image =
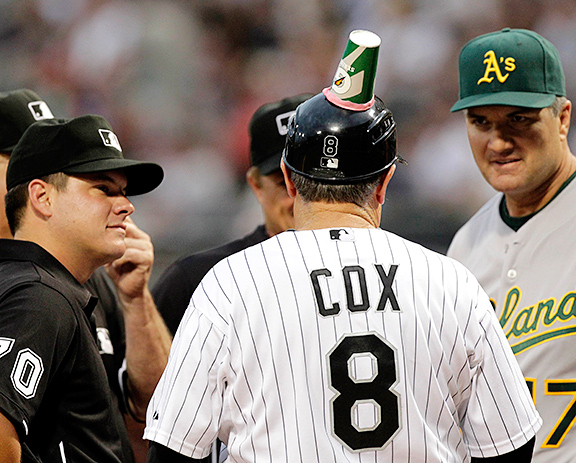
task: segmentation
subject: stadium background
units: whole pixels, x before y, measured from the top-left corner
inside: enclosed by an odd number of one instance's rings
[[[576,3],[572,0],[67,0],[0,0],[0,91],[26,87],[34,90],[48,102],[57,117],[71,117],[89,113],[103,115],[115,129],[127,157],[160,162],[167,174],[161,187],[151,194],[134,198],[136,223],[151,235],[157,253],[153,281],[172,260],[200,249],[215,246],[250,232],[261,219],[260,210],[244,181],[249,156],[247,126],[252,113],[260,104],[301,92],[317,93],[330,84],[351,29],[369,29],[382,37],[375,92],[389,105],[398,123],[399,151],[410,163],[399,168],[389,190],[381,226],[444,253],[455,230],[493,193],[475,168],[467,142],[462,115],[448,112],[457,97],[457,58],[460,47],[475,35],[507,27],[531,28],[552,41],[560,51],[566,73],[568,97],[576,98]]]

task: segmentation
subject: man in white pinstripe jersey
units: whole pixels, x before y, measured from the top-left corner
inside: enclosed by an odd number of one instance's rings
[[[230,462],[471,462],[530,461],[536,431],[542,425],[517,364],[486,296],[472,275],[461,264],[378,228],[386,189],[396,167],[395,123],[387,107],[376,97],[369,106],[342,105],[325,90],[301,105],[291,120],[282,166],[289,193],[295,197],[296,230],[289,230],[221,261],[209,272],[195,292],[174,341],[169,363],[149,405],[145,438],[150,439],[149,462],[188,462],[207,457],[214,439],[219,438],[227,445]]]

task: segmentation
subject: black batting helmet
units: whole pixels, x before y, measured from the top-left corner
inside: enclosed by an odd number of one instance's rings
[[[338,184],[347,184],[356,183],[379,176],[397,160],[403,160],[397,155],[396,134],[396,125],[391,112],[379,98],[375,96],[375,102],[369,109],[362,111],[344,109],[328,101],[321,92],[300,105],[290,120],[283,157],[284,162],[291,171],[323,183]]]

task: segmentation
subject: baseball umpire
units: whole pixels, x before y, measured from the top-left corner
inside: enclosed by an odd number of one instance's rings
[[[493,301],[501,325],[521,367],[543,422],[542,430],[537,436],[534,460],[539,463],[565,463],[574,461],[576,453],[576,433],[572,428],[575,421],[576,363],[571,354],[576,344],[576,234],[576,215],[574,207],[576,203],[576,159],[571,152],[568,143],[572,104],[566,97],[565,78],[558,51],[549,41],[533,31],[510,28],[476,37],[462,48],[459,61],[460,97],[452,111],[465,111],[466,128],[473,156],[486,181],[499,193],[485,204],[456,234],[448,250],[448,255],[464,263],[476,276]]]
[[[534,435],[541,424],[517,364],[485,294],[471,273],[458,263],[379,228],[382,205],[398,159],[395,121],[383,102],[375,96],[362,104],[343,100],[333,85],[347,85],[341,73],[330,87],[299,106],[290,122],[282,166],[287,188],[294,200],[295,230],[290,230],[222,260],[210,270],[195,292],[173,344],[169,362],[149,405],[145,435],[150,441],[149,461],[194,461],[207,455],[216,437],[226,443],[232,461],[316,462],[405,461],[431,462],[496,461],[530,462]],[[360,36],[352,54],[360,59],[362,44],[376,42]],[[350,59],[340,68],[358,70],[359,65]]]
[[[0,238],[8,238],[12,237],[7,220],[4,213],[4,197],[6,193],[6,172],[10,155],[26,129],[33,123],[40,120],[51,119],[54,117],[48,105],[34,92],[28,89],[19,89],[0,93],[0,215]]]
[[[109,383],[114,394],[114,401],[125,417],[133,449],[141,461],[147,446],[141,438],[143,427],[141,423],[148,401],[167,361],[171,337],[153,302],[148,286],[154,258],[153,246],[149,236],[128,219],[126,226],[126,251],[123,256],[107,266],[98,268],[85,285],[98,299],[93,312],[97,343],[106,371]],[[11,153],[27,128],[36,121],[55,118],[48,104],[30,89],[18,89],[0,93],[0,191],[1,200],[0,221],[0,238],[13,239],[5,214],[4,202],[6,170]],[[132,460],[132,450],[127,438],[123,438],[126,463]],[[128,432],[122,427],[122,436]],[[107,273],[115,277],[113,282]]]
[[[207,272],[218,262],[228,256],[262,241],[281,232],[293,227],[293,200],[287,193],[280,167],[281,157],[285,142],[289,117],[293,114],[298,105],[312,96],[311,94],[302,94],[265,104],[257,109],[251,119],[249,127],[251,155],[251,166],[246,174],[247,182],[259,203],[263,213],[265,222],[248,235],[219,247],[190,255],[179,259],[166,269],[152,290],[155,302],[169,329],[175,333],[194,291]]]
[[[74,119],[50,119],[37,121],[28,128],[10,156],[7,172],[6,214],[14,239],[0,239],[0,456],[7,462],[128,462],[132,458],[126,451],[123,417],[115,404],[94,332],[93,310],[97,300],[83,285],[97,268],[123,256],[126,250],[127,218],[135,210],[125,194],[142,194],[154,189],[163,180],[162,168],[156,164],[124,159],[118,140],[108,123],[101,116],[84,116]]]

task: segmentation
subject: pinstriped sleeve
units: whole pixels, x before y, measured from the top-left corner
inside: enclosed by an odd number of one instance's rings
[[[217,437],[225,378],[223,372],[228,352],[226,337],[226,319],[220,315],[220,311],[229,301],[219,284],[215,271],[210,271],[193,295],[182,322],[175,336],[167,366],[150,402],[147,413],[147,423],[144,438],[161,444],[184,455],[198,459],[205,457],[210,453],[212,443]]]
[[[464,438],[467,442],[471,456],[481,458],[486,458],[508,453],[528,442],[536,433],[542,424],[542,420],[536,410],[523,376],[490,303],[488,297],[478,284],[476,291],[478,295],[472,308],[474,315],[479,318],[481,330],[477,339],[475,351],[481,354],[473,360],[476,362],[471,394],[467,412],[462,427]],[[472,283],[477,284],[473,278]]]

